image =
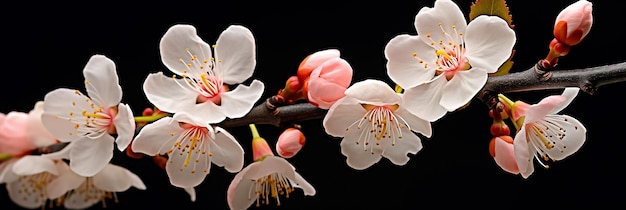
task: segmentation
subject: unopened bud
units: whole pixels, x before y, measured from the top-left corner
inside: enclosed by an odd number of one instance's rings
[[[592,25],[593,20],[592,11],[592,3],[586,0],[579,0],[562,10],[557,17],[555,22],[553,34],[558,41],[569,46],[577,45],[589,32]]]
[[[290,158],[300,151],[304,145],[306,139],[304,135],[299,129],[295,128],[287,128],[278,138],[276,146],[277,153],[284,158]]]

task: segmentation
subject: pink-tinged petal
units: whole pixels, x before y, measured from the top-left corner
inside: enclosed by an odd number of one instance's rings
[[[442,97],[440,102],[441,106],[445,108],[449,111],[453,111],[465,105],[471,101],[474,97],[482,88],[485,84],[487,80],[488,75],[481,69],[473,68],[467,71],[458,71],[451,80],[447,82],[445,86],[440,90],[442,93]]]
[[[12,111],[7,114],[0,125],[0,153],[7,153],[16,156],[20,156],[29,152],[30,151],[35,149],[35,145],[33,145],[29,139],[29,131],[28,129],[29,115],[25,113]]]
[[[124,151],[130,143],[134,137],[135,130],[136,126],[134,119],[134,115],[133,115],[132,111],[128,105],[121,103],[118,106],[118,112],[114,119],[114,123],[117,133],[117,137],[115,141],[117,145],[118,151]]]
[[[181,87],[179,83],[183,84],[186,82],[182,79],[175,79],[165,76],[161,71],[156,73],[152,73],[148,75],[144,82],[143,87],[147,99],[159,109],[165,112],[174,113],[186,110],[195,104],[197,99],[198,93],[193,90]]]
[[[75,127],[76,123],[69,120],[69,118],[80,117],[83,110],[92,110],[91,106],[91,102],[86,95],[84,95],[76,90],[62,88],[58,88],[45,95],[44,102],[44,112],[41,117],[42,122],[49,132],[60,141],[65,142],[73,141],[83,137],[77,133]]]
[[[535,151],[534,147],[530,146],[527,139],[526,134],[526,126],[521,126],[523,127],[519,130],[514,139],[514,152],[515,158],[519,171],[523,178],[528,178],[534,171],[533,159],[535,155]]]
[[[320,78],[316,79],[311,78],[309,82],[308,89],[309,87],[308,96],[308,100],[315,103],[319,108],[324,109],[328,109],[338,100],[344,97],[345,95],[344,93],[347,88],[336,84],[327,82]]]
[[[114,62],[110,59],[103,55],[94,55],[89,60],[84,68],[83,73],[85,80],[85,84],[88,95],[96,104],[105,107],[111,107],[116,105],[122,100],[122,91]]]
[[[511,110],[513,119],[516,121],[521,117],[526,115],[527,112],[531,105],[526,103],[522,101],[515,101],[513,105]]]
[[[286,158],[290,158],[296,155],[303,147],[305,143],[306,139],[304,135],[300,129],[294,128],[288,128],[280,134],[276,143],[275,147],[276,151],[281,157]]]
[[[209,60],[212,58],[212,48],[198,36],[194,26],[181,24],[177,24],[169,28],[163,36],[159,46],[161,58],[163,63],[169,70],[178,75],[183,75],[188,67],[186,62],[190,60],[192,55],[197,55],[198,61]]]
[[[168,160],[165,168],[169,177],[170,183],[174,186],[182,188],[194,187],[202,183],[207,175],[210,171],[212,157],[208,154],[203,154],[200,149],[193,150],[189,151],[189,150],[182,151],[182,148],[175,147]],[[199,140],[203,143],[209,143],[205,141],[211,141],[207,138]],[[184,141],[190,141],[189,139]]]
[[[59,173],[53,160],[42,156],[27,155],[21,158],[13,164],[12,170],[15,174],[23,176],[30,175],[34,175],[40,173],[47,172],[54,175],[58,175]]]
[[[261,81],[257,80],[253,80],[250,86],[239,85],[232,91],[226,92],[221,94],[221,103],[220,107],[222,111],[227,117],[231,118],[237,118],[242,117],[248,113],[252,108],[262,95],[265,87]],[[219,123],[217,122],[210,122],[213,123]]]
[[[519,169],[517,165],[514,149],[514,145],[505,141],[498,137],[496,137],[495,144],[495,155],[494,159],[498,166],[499,166],[505,171],[514,174],[519,174]]]
[[[414,24],[417,32],[426,43],[431,43],[431,40],[426,37],[427,33],[431,35],[431,39],[437,42],[441,40],[445,41],[449,40],[449,35],[456,35],[460,33],[465,33],[467,25],[466,20],[462,12],[458,6],[450,0],[436,0],[433,8],[423,7],[416,16]],[[441,33],[442,29],[447,33],[445,34]]]
[[[382,152],[382,156],[388,159],[393,163],[401,166],[406,164],[410,159],[409,154],[417,154],[423,147],[422,143],[420,138],[409,130],[407,129],[402,129],[401,138],[393,140],[391,139],[385,139],[381,142],[384,149]]]
[[[437,58],[434,48],[427,44],[418,36],[414,36],[403,34],[395,37],[390,40],[385,47],[385,56],[388,61],[386,65],[388,77],[403,88],[407,89],[431,80],[435,75],[437,65],[434,62]]]
[[[65,172],[61,172],[59,176],[49,183],[47,189],[46,187],[48,198],[53,199],[60,198],[61,196],[65,196],[66,192],[77,188],[85,182],[86,178],[77,174],[70,170],[62,170]]]
[[[260,162],[253,162],[238,173],[235,176],[232,180],[227,190],[227,202],[231,210],[245,210],[249,208],[251,204],[255,202],[255,199],[249,199],[252,198],[256,198],[257,194],[256,196],[250,189],[257,180],[248,179],[243,177],[251,170],[258,170],[258,167],[253,167],[260,164]]]
[[[345,92],[346,96],[356,99],[361,103],[380,106],[381,105],[387,105],[400,104],[402,99],[388,84],[382,81],[372,79],[368,79],[363,81],[358,82],[349,87]]]
[[[422,119],[432,122],[436,121],[444,116],[448,112],[440,103],[442,96],[441,91],[446,83],[446,77],[441,76],[428,83],[423,84],[412,88],[406,89],[402,95],[403,103],[404,107],[410,112]]]
[[[300,64],[298,68],[297,74],[298,80],[302,82],[306,80],[310,75],[313,70],[320,66],[324,63],[332,58],[340,58],[340,51],[336,49],[327,49],[325,50],[321,50],[311,54],[304,58]]]
[[[174,142],[177,140],[184,130],[179,125],[177,121],[173,121],[171,117],[165,117],[144,126],[139,133],[132,142],[131,146],[133,151],[143,153],[147,155],[153,156],[157,154],[165,154],[168,150],[174,146]]]
[[[340,144],[341,148],[341,153],[347,158],[346,161],[347,165],[353,168],[358,170],[362,170],[367,168],[380,161],[383,148],[383,145],[374,145],[372,146],[364,144],[360,138],[365,138],[370,137],[368,131],[361,129],[352,128],[346,132],[345,136],[342,140]],[[362,132],[367,132],[367,135],[362,135]]]
[[[338,85],[344,87],[348,87],[351,83],[352,78],[353,74],[353,70],[350,64],[346,60],[336,57],[338,58],[332,58],[325,62],[317,68],[311,72],[311,77],[309,83],[313,82],[313,80],[318,79],[324,79],[324,81],[330,82]]]
[[[244,161],[244,150],[236,139],[230,133],[223,129],[219,127],[215,127],[215,139],[210,142],[211,153],[213,154],[211,162],[219,166],[224,167],[228,171],[232,173],[240,171],[243,167]]]
[[[408,111],[404,106],[400,106],[395,112],[401,119],[400,123],[405,122],[409,125],[411,130],[420,133],[426,137],[431,137],[432,133],[432,131],[431,122],[420,118],[413,114]]]
[[[94,175],[100,171],[109,163],[113,156],[114,144],[114,138],[108,135],[103,135],[101,138],[95,139],[84,138],[76,140],[72,145],[70,152],[70,168],[79,175],[89,177]]]
[[[576,87],[567,87],[569,88],[565,88],[564,91],[561,96],[565,97],[565,100],[555,107],[548,113],[552,114],[556,114],[560,112],[572,102],[576,97],[579,92],[580,88]]]
[[[562,104],[566,99],[566,97],[553,95],[554,96],[549,96],[543,99],[539,103],[531,105],[527,110],[524,121],[524,124],[535,122],[544,119],[546,115],[551,114],[551,111]]]
[[[49,132],[42,122],[41,116],[44,111],[44,105],[43,101],[40,101],[35,104],[34,109],[29,112],[29,120],[28,124],[29,136],[31,143],[37,147],[42,147],[50,145],[58,142],[56,138]],[[0,120],[0,124],[2,123]]]
[[[502,18],[495,16],[480,15],[468,24],[467,30],[465,34],[465,46],[466,50],[465,55],[468,59],[470,64],[474,67],[478,67],[487,71],[487,73],[493,73],[510,57],[514,45],[516,41],[516,34]]]
[[[190,198],[191,201],[194,202],[195,202],[196,198],[196,193],[194,188],[192,187],[188,187],[190,188],[184,188],[185,191],[189,194]]]
[[[552,122],[556,122],[565,132],[562,139],[555,136],[549,141],[557,142],[557,146],[550,149],[544,150],[552,160],[561,160],[571,155],[580,149],[586,140],[586,129],[584,125],[579,121],[571,116],[565,115],[549,115],[546,118]]]
[[[131,184],[130,180],[126,176],[126,169],[116,165],[111,164],[107,164],[102,170],[93,176],[93,185],[98,188],[105,191],[112,192],[120,192],[125,191],[130,188]]]
[[[15,158],[14,158],[0,163],[0,184],[13,182],[19,179],[20,176],[14,173],[12,167],[13,169],[13,164],[19,159]]]
[[[345,134],[347,129],[354,123],[362,119],[367,112],[359,103],[356,99],[350,98],[343,98],[338,101],[330,107],[328,111],[323,120],[323,125],[327,134],[337,137],[343,137]]]
[[[231,25],[220,34],[215,46],[215,55],[217,62],[217,66],[216,71],[220,71],[223,76],[223,82],[227,84],[238,84],[243,82],[252,76],[256,63],[256,48],[254,36],[248,28],[238,25]]]

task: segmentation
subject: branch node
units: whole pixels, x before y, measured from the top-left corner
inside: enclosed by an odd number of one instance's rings
[[[534,72],[537,74],[537,78],[541,81],[546,81],[551,78],[552,74],[552,73],[550,70],[550,68],[546,68],[544,64],[545,60],[541,60],[536,64],[534,68]]]
[[[581,89],[584,92],[590,95],[594,95],[597,91],[598,88],[591,82],[587,80],[586,80],[582,82]]]

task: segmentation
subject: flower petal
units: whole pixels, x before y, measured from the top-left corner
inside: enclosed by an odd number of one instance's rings
[[[253,167],[260,164],[260,162],[253,162],[238,173],[235,176],[232,180],[227,190],[227,201],[229,206],[231,210],[245,210],[249,208],[251,204],[255,202],[255,199],[249,199],[252,198],[256,198],[256,196],[251,189],[256,180],[249,179],[244,177],[248,172],[259,168],[257,167]]]
[[[7,153],[16,156],[21,156],[28,153],[32,150],[36,149],[29,139],[29,131],[28,129],[29,115],[25,113],[21,112],[12,111],[5,115],[0,127],[0,153]]]
[[[360,105],[356,99],[350,98],[342,98],[330,107],[328,111],[323,120],[323,125],[327,134],[337,137],[343,137],[345,134],[347,129],[354,123],[362,118],[366,114],[366,110]]]
[[[165,117],[144,126],[139,133],[132,142],[131,148],[135,152],[140,152],[149,155],[153,156],[157,154],[165,154],[168,150],[174,146],[174,143],[179,137],[182,133],[184,129],[179,126],[178,122],[174,121],[171,117]]]
[[[113,145],[114,140],[112,136],[104,135],[97,139],[82,138],[73,142],[70,152],[70,168],[79,175],[89,177],[94,175],[103,169],[110,161],[112,159],[114,146]]]
[[[220,108],[225,115],[230,118],[237,118],[242,117],[248,113],[259,99],[262,95],[265,87],[261,81],[257,80],[253,80],[250,86],[238,85],[233,91],[227,92],[221,94],[221,104]]]
[[[403,103],[404,107],[410,112],[418,117],[428,121],[432,122],[436,121],[444,116],[448,111],[439,103],[442,97],[441,90],[446,83],[446,78],[440,76],[428,83],[423,84],[412,88],[406,89],[402,95]]]
[[[548,113],[552,114],[556,114],[560,112],[572,102],[575,98],[579,92],[580,88],[576,87],[568,87],[564,89],[564,91],[561,96],[565,97],[565,100],[555,107]]]
[[[76,124],[68,119],[83,116],[77,116],[84,110],[92,110],[90,101],[84,99],[88,97],[75,90],[63,88],[58,88],[46,94],[44,100],[44,112],[41,117],[42,122],[49,132],[59,140],[63,142],[74,141],[83,137],[77,134],[74,127]]]
[[[86,89],[89,96],[97,105],[101,105],[103,107],[111,107],[116,105],[122,100],[122,89],[119,84],[119,80],[114,62],[110,59],[103,55],[93,55],[89,60],[83,71]]]
[[[451,34],[456,35],[460,33],[465,33],[467,25],[466,20],[462,12],[458,6],[450,0],[436,0],[433,8],[423,7],[416,16],[414,24],[418,34],[422,35],[421,38],[427,43],[431,43],[431,39],[437,42],[441,40],[448,41]],[[425,35],[430,34],[430,39]],[[441,32],[445,30],[445,34]]]
[[[0,163],[0,184],[13,182],[18,180],[20,176],[14,173],[12,167],[13,169],[13,164],[19,159],[15,158],[14,158]]]
[[[551,159],[556,160],[561,160],[571,155],[580,149],[586,140],[586,129],[582,123],[576,119],[570,116],[566,115],[548,115],[549,120],[558,124],[565,132],[562,138],[556,137],[556,136],[550,140],[553,142],[556,142],[557,146],[545,151]]]
[[[49,132],[43,124],[41,118],[42,113],[43,115],[44,109],[44,101],[38,101],[35,105],[33,109],[29,113],[29,123],[28,121],[29,138],[31,142],[34,145],[38,147],[42,147],[50,145],[58,142],[56,138]]]
[[[237,84],[241,83],[252,76],[256,63],[256,49],[255,40],[252,33],[248,28],[238,25],[231,25],[221,33],[216,43],[215,50],[215,55],[218,67],[216,71],[222,70],[223,82],[227,84]]]
[[[190,52],[193,55],[197,55],[199,60],[210,60],[212,57],[212,50],[209,44],[203,41],[197,34],[196,29],[194,26],[182,24],[178,24],[169,28],[160,41],[159,47],[162,61],[163,63],[169,70],[178,75],[183,75],[188,67],[185,61],[191,58]]]
[[[542,120],[544,120],[545,116],[549,114],[552,114],[551,111],[554,110],[562,104],[566,99],[566,98],[562,96],[553,95],[547,97],[543,99],[538,103],[532,105],[527,109],[524,120],[524,124],[530,123]]]
[[[496,136],[495,145],[495,155],[494,159],[498,166],[499,166],[505,171],[514,174],[519,174],[519,169],[517,165],[514,149],[514,145],[506,142],[500,138]]]
[[[125,191],[130,188],[131,184],[131,180],[127,179],[126,174],[126,169],[116,165],[111,164],[107,164],[100,172],[93,176],[93,185],[98,188],[104,191],[111,192],[120,192]]]
[[[435,75],[437,65],[434,62],[437,58],[434,48],[427,44],[418,36],[414,36],[403,34],[395,37],[390,40],[385,47],[385,56],[388,61],[386,65],[387,73],[391,80],[392,80],[403,88],[407,89],[431,80]]]
[[[393,163],[401,166],[406,164],[410,159],[408,154],[417,154],[423,147],[420,138],[408,129],[401,129],[402,133],[402,138],[398,139],[385,139],[381,142],[384,149],[382,152],[382,156],[388,159]]]
[[[58,161],[57,164],[59,171],[62,171],[59,176],[49,183],[47,189],[46,187],[48,198],[51,199],[55,199],[65,195],[69,191],[77,188],[85,182],[86,178],[77,174],[70,170],[66,163],[62,161]]]
[[[526,126],[521,126],[523,127],[519,130],[514,139],[514,150],[515,158],[519,171],[523,178],[528,178],[534,171],[533,159],[535,155],[535,151],[534,147],[530,146],[527,139],[526,134]]]
[[[192,187],[188,187],[190,188],[184,188],[184,189],[189,195],[192,202],[195,202],[196,198],[196,193],[194,188]]]
[[[489,73],[495,73],[501,65],[510,57],[514,45],[516,41],[516,34],[502,18],[494,16],[481,15],[471,21],[468,25],[465,37],[466,56],[471,66],[485,69]]]
[[[117,145],[118,151],[124,151],[129,144],[132,140],[134,136],[136,126],[133,115],[132,111],[128,105],[121,103],[118,106],[118,112],[114,119],[114,123],[117,134],[117,137],[115,141]]]
[[[210,146],[212,155],[212,163],[225,168],[228,171],[233,173],[239,171],[243,168],[244,160],[244,151],[238,141],[236,141],[235,137],[225,130],[219,127],[215,127],[216,136],[214,140],[210,141],[211,145]]]
[[[379,106],[382,105],[387,105],[400,104],[402,99],[388,84],[382,81],[378,80],[370,79],[366,79],[366,80],[358,82],[349,87],[345,92],[346,96],[348,96],[357,100],[361,103],[375,105]]]
[[[346,88],[337,84],[328,82],[321,78],[313,79],[315,77],[311,77],[308,84],[308,100],[315,103],[319,108],[324,109],[328,109],[338,100],[344,97]]]
[[[143,89],[148,100],[159,109],[165,112],[175,113],[181,111],[186,110],[191,106],[196,103],[198,93],[192,90],[181,87],[178,83],[184,83],[184,79],[175,79],[166,76],[161,72],[149,74],[145,80],[143,85]]]
[[[458,71],[451,80],[446,83],[446,85],[439,91],[443,92],[440,104],[449,111],[453,111],[465,105],[471,101],[474,97],[482,88],[485,84],[488,76],[483,70],[473,68],[467,71]]]
[[[404,106],[400,106],[395,112],[399,117],[410,126],[410,130],[420,133],[426,137],[431,137],[432,133],[432,131],[431,122],[428,121],[420,118],[413,114],[408,111]]]
[[[289,181],[291,182],[292,186],[297,187],[302,189],[304,193],[304,195],[311,196],[315,195],[316,193],[316,191],[314,187],[301,176],[298,172],[294,172],[294,177],[290,177],[290,179]]]
[[[207,154],[202,154],[199,149],[191,150],[177,147],[173,147],[173,152],[169,155],[169,159],[166,164],[166,171],[169,177],[170,183],[176,187],[185,188],[198,186],[205,178],[210,171],[211,163],[211,156]],[[205,138],[200,140],[201,142],[206,143],[211,140]],[[180,140],[183,141],[191,141],[189,140]]]
[[[12,169],[15,174],[23,176],[30,175],[34,175],[40,173],[47,172],[54,175],[59,175],[55,164],[53,160],[45,157],[32,155],[28,155],[21,158],[13,164]]]
[[[369,132],[362,129],[349,129],[346,133],[340,144],[341,148],[341,153],[348,158],[346,161],[348,165],[353,168],[358,170],[362,170],[367,168],[380,161],[381,157],[382,147],[381,145],[370,145],[364,144],[361,139],[362,135],[362,132],[367,132],[368,137]]]

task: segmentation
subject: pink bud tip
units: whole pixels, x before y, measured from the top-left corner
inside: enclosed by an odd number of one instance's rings
[[[291,158],[301,150],[305,143],[305,137],[303,133],[299,129],[293,128],[287,128],[279,137],[276,146],[277,153],[284,158]]]

